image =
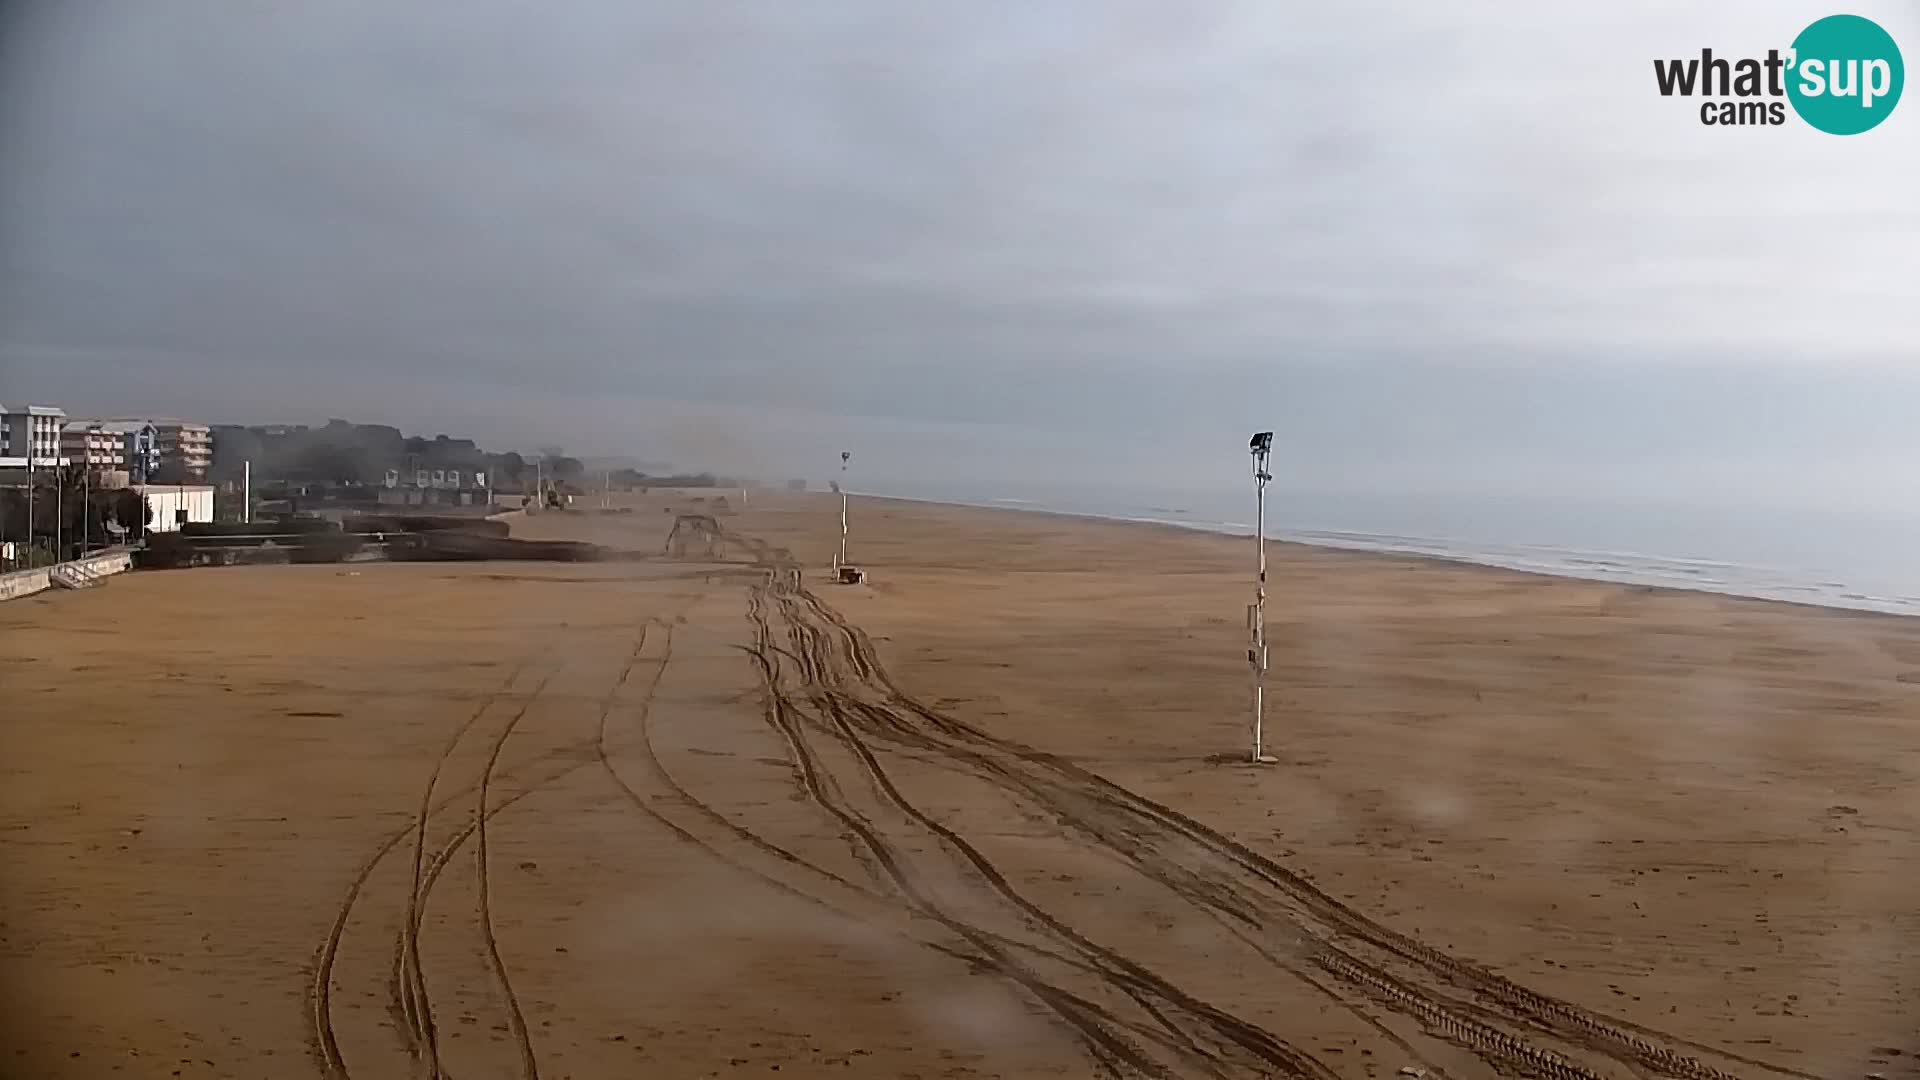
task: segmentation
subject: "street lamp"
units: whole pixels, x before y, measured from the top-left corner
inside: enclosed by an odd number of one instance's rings
[[[1256,432],[1250,440],[1249,447],[1253,460],[1256,495],[1256,540],[1257,568],[1254,603],[1247,609],[1250,644],[1248,654],[1252,683],[1252,745],[1250,761],[1255,764],[1272,764],[1278,759],[1263,753],[1263,718],[1264,674],[1269,664],[1264,626],[1264,605],[1266,597],[1266,566],[1264,552],[1264,490],[1271,477],[1268,467],[1273,432]]]
[[[839,548],[835,563],[835,573],[838,574],[841,567],[847,565],[846,555],[848,528],[848,498],[846,488],[846,476],[851,454],[844,450],[841,454],[841,476],[837,488],[841,500],[840,515],[841,534]]]

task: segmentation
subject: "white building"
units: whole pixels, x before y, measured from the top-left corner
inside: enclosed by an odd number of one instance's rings
[[[173,485],[139,484],[129,486],[131,490],[142,496],[150,511],[151,519],[146,526],[147,531],[156,533],[177,531],[185,524],[214,522],[214,488],[209,485]]]
[[[141,483],[158,465],[157,432],[151,423],[139,420],[88,420],[70,420],[64,426],[62,437],[63,455],[93,472],[125,472]]]
[[[156,419],[152,421],[156,434],[156,446],[163,465],[174,466],[195,477],[204,477],[211,466],[212,454],[212,437],[208,425],[171,419]]]
[[[131,429],[150,429],[154,468],[172,468],[194,477],[204,477],[210,468],[212,456],[212,434],[208,425],[167,418],[145,417],[123,417],[101,422]]]
[[[0,405],[0,467],[9,468],[50,468],[61,464],[61,437],[66,418],[64,411],[54,407],[31,405],[13,407]]]

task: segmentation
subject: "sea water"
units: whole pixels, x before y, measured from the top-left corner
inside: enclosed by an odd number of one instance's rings
[[[1898,614],[1920,614],[1920,509],[1848,512],[1552,497],[1446,497],[1423,495],[1353,495],[1291,492],[1269,487],[1266,531],[1273,539],[1346,549],[1410,554],[1575,578],[1690,589]],[[1163,524],[1233,534],[1253,533],[1254,502],[1250,485],[1245,494],[1045,489],[1000,492],[958,489],[934,491],[883,490],[873,494]]]

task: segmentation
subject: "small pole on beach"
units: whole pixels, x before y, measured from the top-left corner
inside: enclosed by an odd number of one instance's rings
[[[1264,677],[1268,661],[1264,629],[1264,612],[1266,573],[1264,550],[1264,490],[1271,477],[1267,467],[1273,432],[1260,432],[1253,435],[1249,445],[1254,462],[1254,476],[1256,487],[1256,536],[1257,570],[1254,602],[1249,609],[1250,646],[1248,655],[1252,676],[1252,744],[1250,762],[1256,764],[1274,764],[1277,759],[1264,753],[1263,741]]]

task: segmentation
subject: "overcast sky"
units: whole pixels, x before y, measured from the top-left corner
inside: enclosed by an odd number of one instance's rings
[[[81,412],[159,412],[219,421],[317,421],[333,415],[525,444],[822,479],[843,445],[873,481],[1066,479],[1103,464],[1127,482],[1240,485],[1247,430],[1275,426],[1285,485],[1310,490],[1556,492],[1777,499],[1821,506],[1920,502],[1920,100],[1906,102],[1875,132],[1841,139],[1805,127],[1703,128],[1694,104],[1655,93],[1653,57],[1765,54],[1832,9],[1801,4],[1371,4],[1020,2],[333,0],[323,3],[102,0],[7,8],[0,68],[0,400],[33,399]],[[1851,5],[1877,20],[1920,62],[1920,19],[1911,3]]]

